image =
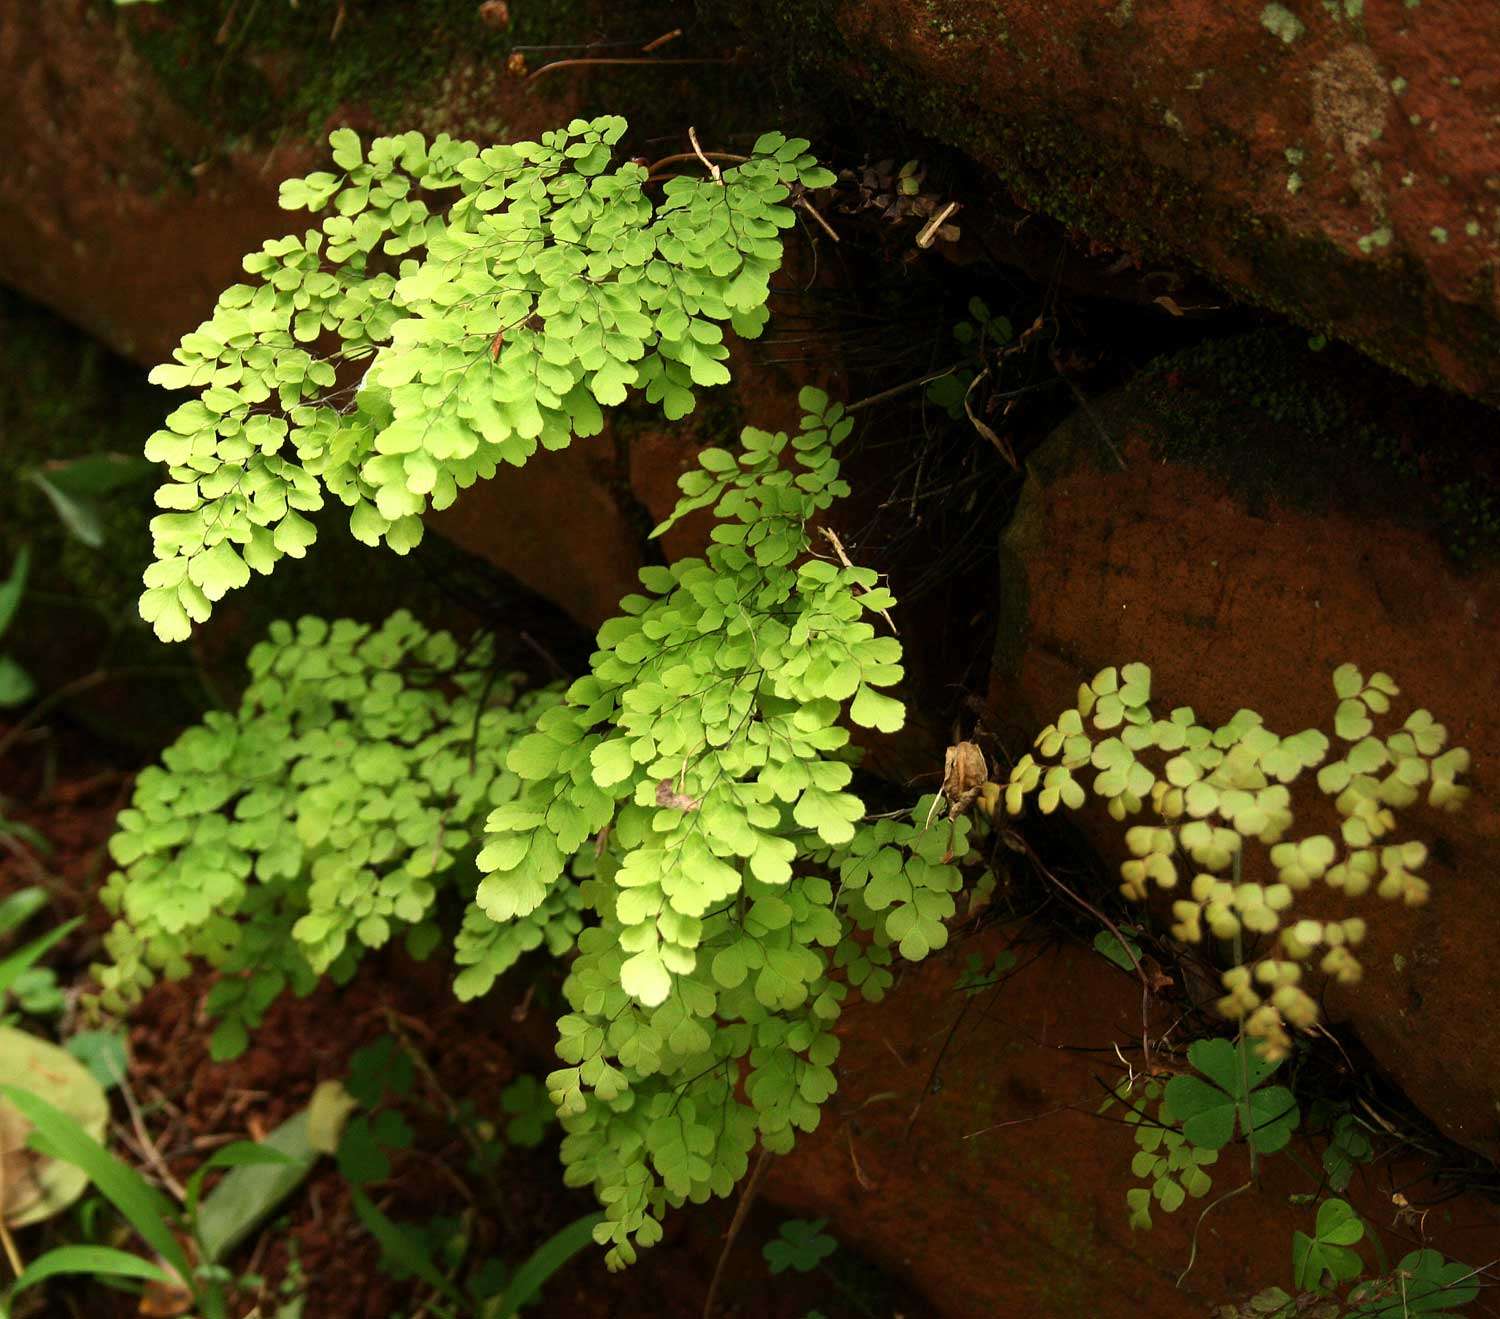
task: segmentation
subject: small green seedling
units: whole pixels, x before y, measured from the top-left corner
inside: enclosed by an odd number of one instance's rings
[[[822,1231],[828,1220],[821,1218],[812,1220],[793,1219],[784,1221],[779,1227],[777,1236],[763,1246],[763,1255],[771,1272],[776,1275],[790,1270],[802,1273],[810,1272],[838,1249],[836,1239]]]
[[[1358,1278],[1364,1263],[1352,1247],[1365,1236],[1365,1224],[1348,1203],[1340,1199],[1328,1199],[1319,1206],[1314,1235],[1310,1237],[1299,1231],[1294,1234],[1292,1250],[1294,1283],[1301,1289],[1316,1290],[1330,1281],[1336,1284]]]

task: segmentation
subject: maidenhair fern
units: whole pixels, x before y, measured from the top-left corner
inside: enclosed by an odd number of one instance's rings
[[[214,1041],[216,1055],[233,1055],[284,986],[306,992],[323,971],[346,978],[362,948],[381,946],[401,930],[416,952],[431,948],[439,934],[433,916],[439,889],[462,886],[485,815],[521,787],[502,764],[506,750],[557,694],[516,694],[513,679],[496,677],[484,641],[462,653],[448,634],[430,633],[402,611],[376,630],[351,622],[306,618],[295,628],[279,622],[249,656],[250,682],[237,713],[212,713],[165,752],[160,766],[143,770],[109,847],[117,866],[101,896],[120,918],[104,943],[113,964],[97,969],[106,1005],[119,1010],[137,1000],[157,971],[179,977],[197,957],[225,972],[208,999],[210,1011],[221,1019]],[[523,920],[462,943],[460,984],[482,990],[526,950],[545,942],[554,954],[568,950],[580,925],[578,889],[562,886]]]
[[[833,182],[799,140],[765,134],[746,161],[709,178],[673,177],[656,187],[639,161],[612,162],[626,121],[608,116],[542,135],[541,141],[489,147],[411,132],[363,144],[349,128],[330,136],[337,171],[284,182],[281,205],[324,215],[319,227],[270,242],[243,263],[258,283],[235,284],[151,379],[167,387],[199,389],[147,442],[146,456],[170,468],[152,525],[156,559],[147,570],[140,610],[163,640],[182,640],[222,596],[287,557],[303,557],[316,534],[308,515],[333,497],[347,507],[354,537],[405,553],[421,540],[423,510],[444,507],[479,478],[602,429],[601,407],[621,403],[633,387],[676,419],[693,409],[695,388],[727,382],[723,322],[743,336],[759,335],[796,193]]]
[[[1151,669],[1136,663],[1101,670],[1015,764],[1005,791],[1006,809],[1015,814],[1033,793],[1042,813],[1085,803],[1084,774],[1093,772],[1091,788],[1120,822],[1151,808],[1150,820],[1127,828],[1120,891],[1128,900],[1144,902],[1152,886],[1172,892],[1173,937],[1196,944],[1208,936],[1234,944],[1236,963],[1223,972],[1222,1014],[1242,1023],[1268,1061],[1286,1057],[1292,1045],[1287,1026],[1310,1030],[1319,1018],[1318,1004],[1303,985],[1304,969],[1316,957],[1319,971],[1343,984],[1358,981],[1363,970],[1354,950],[1365,937],[1366,921],[1351,911],[1322,920],[1292,913],[1298,895],[1320,880],[1348,901],[1368,893],[1413,907],[1426,902],[1429,886],[1420,874],[1429,850],[1417,839],[1396,840],[1397,813],[1426,796],[1429,806],[1449,812],[1462,808],[1471,790],[1458,780],[1469,770],[1470,753],[1460,746],[1444,750],[1448,731],[1425,709],[1415,709],[1398,728],[1376,736],[1374,718],[1388,715],[1399,688],[1385,672],[1366,677],[1352,664],[1341,665],[1332,676],[1335,693],[1334,737],[1344,744],[1340,758],[1328,759],[1334,742],[1317,728],[1282,737],[1269,729],[1256,711],[1241,709],[1224,725],[1209,728],[1184,706],[1162,719],[1151,712]],[[1291,785],[1315,768],[1317,788],[1330,799],[1340,821],[1337,833],[1290,837],[1294,822]],[[1265,856],[1245,861],[1247,841],[1262,844]]]
[[[1173,1213],[1185,1203],[1188,1196],[1201,1199],[1212,1186],[1212,1175],[1205,1169],[1218,1161],[1218,1147],[1208,1148],[1193,1143],[1183,1134],[1164,1094],[1165,1084],[1157,1078],[1132,1078],[1118,1086],[1106,1108],[1117,1098],[1125,1104],[1124,1122],[1132,1128],[1137,1149],[1131,1164],[1132,1175],[1142,1183],[1126,1192],[1131,1229],[1151,1229],[1153,1202],[1166,1212]],[[1154,1116],[1149,1112],[1153,1103],[1157,1109]]]
[[[674,516],[712,502],[719,519],[707,557],[641,573],[651,595],[626,598],[623,615],[603,626],[592,668],[511,752],[507,763],[527,787],[490,816],[477,903],[497,922],[526,919],[556,890],[567,862],[581,847],[601,850],[599,877],[583,886],[598,923],[584,930],[564,991],[571,1010],[560,1022],[562,1068],[547,1079],[567,1132],[562,1151],[570,1184],[592,1184],[608,1216],[595,1232],[617,1266],[659,1238],[664,1208],[730,1192],[757,1142],[778,1153],[817,1124],[820,1104],[834,1091],[835,1025],[850,982],[877,998],[888,983],[892,944],[912,960],[944,944],[961,876],[948,859],[948,832],[889,819],[867,824],[865,803],[850,790],[855,760],[842,717],[887,732],[902,725],[904,707],[880,690],[900,680],[900,643],[873,624],[894,602],[871,571],[812,556],[808,520],[845,492],[834,450],[853,422],[816,390],[803,390],[803,428],[795,438],[746,429],[740,454],[705,449]]]
[[[494,676],[483,644],[466,653],[400,614],[375,633],[351,623],[280,625],[251,658],[252,681],[237,715],[211,715],[142,776],[111,847],[118,864],[105,898],[121,917],[106,945],[116,964],[101,971],[108,1002],[137,997],[157,969],[180,975],[197,956],[226,971],[209,1005],[224,1016],[220,1052],[232,1052],[284,984],[305,990],[319,973],[348,974],[360,949],[385,943],[399,926],[428,948],[440,889],[474,899],[456,936],[457,993],[476,997],[527,948],[578,949],[566,979],[558,1051],[564,1064],[546,1082],[567,1131],[562,1150],[569,1184],[593,1186],[607,1215],[595,1233],[616,1267],[659,1238],[666,1208],[731,1192],[756,1146],[786,1153],[835,1089],[836,1023],[851,986],[878,1000],[891,982],[893,953],[914,961],[946,943],[969,822],[927,831],[928,800],[908,818],[867,820],[846,722],[885,732],[901,727],[905,707],[884,691],[902,678],[900,641],[883,632],[893,599],[872,570],[851,566],[833,537],[814,542],[808,523],[847,491],[836,454],[853,421],[817,390],[804,390],[802,427],[794,437],[745,428],[738,453],[705,448],[668,523],[708,505],[718,519],[706,557],[641,571],[646,589],[601,629],[590,673],[562,692],[521,695]],[[481,879],[468,863],[482,822]]]

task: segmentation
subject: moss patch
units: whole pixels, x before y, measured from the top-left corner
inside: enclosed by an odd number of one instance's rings
[[[180,108],[203,125],[220,148],[315,141],[336,121],[366,133],[415,129],[429,136],[444,132],[485,142],[508,140],[517,108],[530,102],[568,106],[557,115],[625,113],[639,143],[685,142],[686,125],[693,122],[706,143],[728,133],[751,140],[768,126],[765,71],[753,65],[667,64],[657,68],[605,66],[559,70],[531,89],[525,78],[549,63],[587,56],[634,56],[640,42],[682,27],[684,35],[664,52],[666,58],[720,57],[732,48],[717,28],[690,25],[673,0],[628,0],[606,7],[598,0],[510,0],[508,25],[487,20],[478,0],[297,0],[222,0],[215,4],[136,5],[118,14],[136,54]],[[178,182],[190,186],[192,161],[176,160]]]
[[[1203,463],[1221,472],[1252,508],[1275,499],[1305,508],[1350,507],[1429,528],[1455,559],[1466,560],[1500,551],[1500,489],[1490,437],[1494,416],[1484,408],[1435,390],[1417,391],[1344,348],[1313,349],[1306,335],[1288,327],[1270,327],[1205,343],[1153,362],[1112,406],[1120,418],[1145,419],[1158,452],[1165,458]]]
[[[462,70],[482,70],[480,81],[510,79],[505,66],[514,45],[574,40],[587,28],[585,0],[550,0],[545,4],[514,4],[510,27],[493,27],[481,20],[476,0],[303,0],[294,7],[285,0],[239,0],[232,4],[175,4],[158,8],[136,7],[125,16],[135,49],[186,110],[219,126],[227,136],[269,140],[281,132],[317,132],[340,106],[357,105],[384,124],[406,114],[411,104],[444,107],[458,89],[479,108],[482,97]]]

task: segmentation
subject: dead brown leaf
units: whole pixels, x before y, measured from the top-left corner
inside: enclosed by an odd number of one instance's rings
[[[697,811],[701,804],[699,800],[675,788],[671,779],[663,779],[657,784],[656,801],[659,806],[679,809],[685,811]]]
[[[479,7],[478,13],[481,21],[488,27],[498,30],[508,28],[510,24],[510,13],[507,0],[483,0]]]
[[[181,1281],[174,1278],[166,1282],[152,1280],[147,1282],[138,1305],[137,1312],[149,1319],[178,1319],[194,1310],[194,1299],[192,1293]],[[170,1267],[158,1261],[159,1265],[171,1273]]]
[[[1147,979],[1150,992],[1154,994],[1159,994],[1173,987],[1175,982],[1172,976],[1166,973],[1162,966],[1156,959],[1144,954],[1140,957],[1141,968]]]
[[[988,779],[988,766],[981,749],[973,742],[963,741],[950,746],[946,751],[942,795],[948,803],[948,818],[953,819],[967,812],[981,792]]]
[[[16,1221],[42,1197],[43,1189],[33,1175],[37,1157],[25,1147],[31,1127],[29,1122],[11,1106],[3,1104],[0,1108],[0,1217],[7,1221]]]

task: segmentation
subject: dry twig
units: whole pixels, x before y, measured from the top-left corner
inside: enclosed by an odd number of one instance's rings
[[[693,126],[689,126],[688,135],[695,155],[708,171],[714,182],[720,187],[724,186],[721,168],[704,154]]]
[[[6,1196],[5,1171],[3,1160],[0,1160],[0,1245],[13,1272],[17,1277],[23,1272],[25,1265],[6,1223],[3,1210]]]
[[[869,1178],[863,1169],[856,1152],[852,1124],[846,1124],[845,1129],[852,1166],[859,1185],[866,1191],[873,1191],[878,1189],[878,1184]]]
[[[1151,1055],[1149,1031],[1149,1003],[1151,995],[1151,983],[1132,945],[1125,937],[1115,922],[1105,913],[1076,892],[1049,869],[1028,842],[1018,834],[1013,834],[1014,841],[1019,843],[1019,848],[1045,878],[1076,904],[1104,925],[1114,936],[1121,948],[1129,958],[1142,986],[1141,1005],[1141,1045],[1144,1070],[1149,1073],[1151,1069]]]
[[[709,160],[720,160],[733,164],[746,163],[750,157],[728,152],[690,152],[672,153],[652,163],[648,168],[648,175],[653,179],[658,178],[658,171],[669,165],[692,161],[705,163]]]
[[[826,527],[819,527],[820,533],[829,541],[843,566],[851,571],[855,566],[851,561],[836,533]],[[897,628],[887,610],[883,609],[878,611],[890,627],[893,635],[899,635]]]
[[[923,227],[916,237],[915,241],[917,248],[926,249],[932,246],[939,230],[950,216],[960,205],[956,202],[949,202],[946,206],[932,217]]]
[[[641,53],[649,54],[675,40],[683,34],[683,29],[678,27],[652,40],[641,47]]]
[[[115,1074],[130,1117],[131,1123],[141,1155],[156,1173],[163,1186],[181,1203],[186,1203],[187,1192],[170,1171],[160,1150],[151,1137],[145,1126],[141,1109],[128,1079],[123,1069],[118,1069]]]
[[[963,406],[967,418],[978,432],[992,444],[1013,470],[1019,470],[1019,465],[1012,449],[991,427],[977,416],[972,407],[970,401],[975,389],[990,376],[990,370],[987,366],[971,382],[964,395]]]
[[[532,72],[526,80],[526,86],[531,85],[544,75],[561,69],[588,66],[635,66],[646,65],[657,66],[680,65],[726,64],[739,62],[737,56],[721,57],[678,58],[660,59],[645,57],[583,57],[554,61]]]
[[[703,1309],[703,1319],[712,1319],[730,1253],[754,1203],[765,1175],[769,1168],[772,1155],[769,1149],[762,1147],[756,1163],[746,1183],[728,1231],[714,1271]]]
[[[804,196],[798,198],[797,202],[819,225],[834,243],[841,242],[840,237],[818,210]]]

